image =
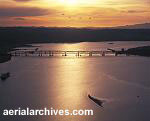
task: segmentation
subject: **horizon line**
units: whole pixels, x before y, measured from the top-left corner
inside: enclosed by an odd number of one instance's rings
[[[8,27],[28,27],[41,28],[83,28],[87,29],[85,28],[89,29],[87,28],[92,29],[111,29],[119,27],[126,27],[138,25],[149,24],[150,24],[150,21],[149,23],[147,22],[145,23],[139,23],[126,25],[112,26],[106,26],[102,27],[98,26],[100,27],[96,27],[88,26],[90,27],[86,26],[88,27],[84,26],[86,27],[71,26],[31,26],[33,25],[29,26],[23,26],[25,25],[17,26],[18,25],[14,26],[0,26],[1,28]]]

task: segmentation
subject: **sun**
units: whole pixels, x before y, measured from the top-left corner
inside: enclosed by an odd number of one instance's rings
[[[61,0],[59,1],[63,4],[72,6],[77,5],[78,1],[79,0]]]
[[[71,4],[76,4],[77,2],[77,0],[69,0],[67,1]]]

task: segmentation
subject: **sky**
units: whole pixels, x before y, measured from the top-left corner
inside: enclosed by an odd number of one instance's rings
[[[150,21],[150,0],[0,0],[0,26],[36,26],[57,27],[109,27],[116,26],[129,25],[141,23],[149,23]]]

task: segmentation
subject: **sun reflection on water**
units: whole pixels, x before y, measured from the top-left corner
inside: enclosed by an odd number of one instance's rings
[[[84,70],[83,65],[79,60],[75,59],[65,59],[60,62],[66,66],[63,66],[60,78],[61,82],[57,82],[61,84],[58,85],[61,85],[59,93],[59,95],[64,95],[61,97],[62,101],[63,99],[65,103],[64,105],[71,107],[73,106],[74,107],[76,105],[82,104],[82,96],[81,91],[82,93],[85,88],[82,81],[84,80],[84,72],[83,74]],[[71,104],[75,104],[74,105],[74,106],[73,105],[69,105]],[[82,67],[80,66],[81,64],[82,66]]]
[[[85,59],[79,59],[74,57],[72,58],[63,58],[55,59],[55,64],[56,64],[58,68],[53,69],[54,72],[50,72],[51,71],[51,67],[49,71],[50,73],[53,73],[53,77],[47,77],[50,79],[54,79],[55,86],[54,91],[56,97],[55,97],[54,101],[56,106],[64,109],[68,108],[72,110],[73,109],[80,109],[83,105],[84,107],[86,93],[88,86],[89,85],[85,84],[86,74],[86,63],[83,63],[86,61],[82,61]],[[50,85],[52,85],[51,83]]]

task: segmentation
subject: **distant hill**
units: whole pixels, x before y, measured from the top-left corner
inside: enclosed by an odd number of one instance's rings
[[[150,29],[150,23],[144,23],[140,24],[131,25],[121,26],[115,27],[113,28],[124,29]]]
[[[22,46],[26,44],[39,43],[68,43],[87,42],[92,42],[111,41],[150,41],[150,29],[141,29],[143,28],[137,29],[131,29],[132,28],[136,26],[135,24],[134,26],[129,29],[127,27],[126,29],[122,28],[116,28],[98,29],[78,28],[59,28],[39,27],[0,27],[0,51],[7,51],[15,47]]]

